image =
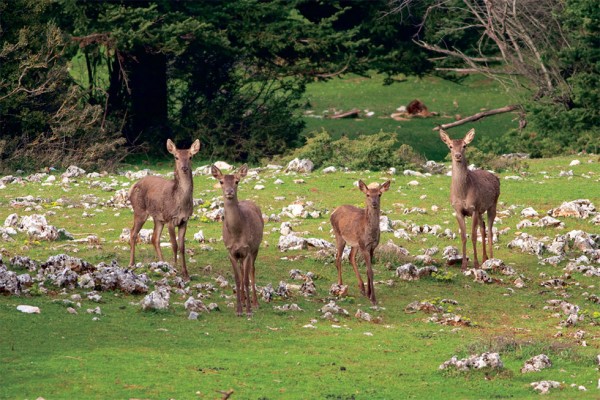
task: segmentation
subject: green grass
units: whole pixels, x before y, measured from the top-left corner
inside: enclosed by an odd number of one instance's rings
[[[225,297],[233,294],[231,288],[222,289],[204,302],[218,302],[221,311],[201,315],[198,321],[189,321],[182,304],[188,297],[173,293],[169,312],[142,312],[138,303],[143,296],[104,292],[98,322],[84,310],[99,305],[84,299],[77,315],[68,314],[62,300],[69,297],[55,287],[48,295],[28,297],[0,296],[0,398],[21,399],[188,398],[213,399],[223,397],[218,391],[234,390],[233,399],[357,399],[538,398],[528,383],[545,379],[564,382],[564,389],[552,391],[552,398],[597,398],[598,327],[590,324],[590,318],[575,328],[556,328],[560,320],[543,308],[549,299],[564,298],[590,314],[600,311],[600,306],[588,300],[584,293],[597,294],[597,279],[574,273],[566,290],[551,290],[538,286],[543,279],[563,276],[564,261],[559,267],[539,264],[537,257],[506,248],[515,235],[522,207],[533,206],[541,215],[564,201],[587,197],[599,206],[597,190],[600,171],[598,156],[585,156],[579,166],[569,167],[570,157],[531,161],[522,181],[505,180],[502,173],[501,212],[513,211],[496,226],[512,228],[496,245],[495,254],[525,277],[527,288],[515,289],[507,277],[504,284],[482,285],[465,276],[455,267],[445,267],[440,252],[434,257],[441,270],[457,274],[447,283],[430,277],[409,283],[394,278],[394,271],[403,261],[375,260],[376,281],[393,280],[393,285],[376,284],[377,296],[384,310],[371,311],[369,302],[359,294],[351,267],[344,262],[344,280],[349,286],[349,297],[338,303],[352,314],[336,323],[321,320],[319,310],[328,300],[329,286],[336,281],[337,272],[331,261],[317,261],[314,249],[281,253],[277,248],[279,222],[266,222],[264,242],[257,261],[257,284],[292,282],[288,274],[292,268],[316,273],[317,296],[305,298],[299,295],[270,304],[262,302],[252,318],[236,318]],[[392,188],[382,196],[382,209],[392,220],[442,226],[458,231],[448,200],[450,178],[444,175],[418,179],[420,186],[407,185],[416,178],[375,172],[290,175],[263,170],[258,181],[245,179],[239,189],[240,198],[253,198],[269,216],[295,201],[311,202],[323,215],[319,218],[292,221],[295,231],[332,241],[328,212],[340,204],[362,205],[365,197],[352,185],[356,180],[375,181],[392,178]],[[25,255],[42,262],[51,255],[66,253],[94,263],[116,261],[124,267],[129,260],[128,244],[118,241],[122,228],[132,225],[131,209],[115,209],[102,205],[114,195],[92,185],[92,181],[115,182],[121,188],[132,183],[124,176],[110,175],[99,179],[79,178],[69,185],[32,183],[10,184],[0,192],[0,222],[13,212],[22,216],[45,212],[50,224],[69,230],[77,239],[93,233],[102,239],[100,247],[69,242],[31,242],[20,232],[14,242],[0,242],[2,258],[6,265],[13,255]],[[197,208],[188,228],[187,247],[192,284],[212,281],[219,273],[233,281],[218,222],[202,222],[202,210]],[[476,322],[476,326],[456,328],[426,322],[427,313],[406,314],[403,310],[410,302],[446,297],[458,301],[452,311]],[[505,366],[503,371],[440,372],[437,367],[454,355],[461,357],[486,351],[499,351]],[[391,239],[415,255],[430,247],[459,246],[459,241],[422,234],[407,243],[388,233],[382,233],[381,244]],[[598,229],[587,220],[566,219],[564,230],[533,228],[523,230],[539,238],[556,236],[577,228],[594,234]],[[212,177],[196,176],[194,198],[209,202],[221,196]],[[519,371],[526,359],[543,351],[549,355],[554,367],[538,373],[523,375]],[[27,194],[44,199],[39,211],[11,207],[10,200]],[[142,244],[137,247],[137,260],[146,264],[156,260],[151,245]],[[202,229],[214,251],[202,251],[191,237]],[[352,316],[359,308],[383,319],[379,324],[364,322]],[[42,311],[40,315],[27,315],[15,311],[18,304],[38,305]],[[304,312],[276,312],[271,306],[297,302]],[[587,348],[580,346],[572,335],[580,328],[586,331]],[[427,214],[404,214],[404,208],[425,207]],[[574,171],[574,178],[557,177],[561,169]],[[164,173],[173,168],[167,163],[150,169]],[[586,385],[588,392],[580,392],[570,384]],[[316,318],[315,329],[302,328]],[[252,189],[259,182],[267,187],[261,191]],[[278,177],[284,181],[283,185],[273,184]],[[304,184],[292,183],[302,177]],[[273,199],[285,195],[284,202]],[[210,264],[212,272],[202,272]],[[563,337],[553,337],[561,329]],[[170,258],[170,247],[164,253]]]
[[[325,83],[316,83],[308,86],[306,95],[313,115],[304,119],[306,123],[305,134],[325,129],[336,139],[344,135],[353,138],[362,135],[368,135],[382,131],[397,134],[400,143],[409,144],[418,152],[433,160],[441,160],[447,155],[447,148],[439,139],[438,132],[431,130],[436,126],[454,121],[457,114],[463,118],[485,110],[497,108],[514,103],[518,93],[507,91],[492,80],[481,76],[469,76],[456,83],[431,76],[422,78],[407,77],[404,81],[387,86],[383,86],[383,77],[376,75],[371,78],[358,77],[332,80]],[[518,126],[515,114],[507,113],[485,118],[479,121],[463,125],[449,130],[452,136],[461,136],[472,127],[476,128],[479,138],[484,137],[494,140]],[[428,118],[413,118],[407,121],[397,121],[389,117],[400,106],[405,106],[415,99],[421,99],[431,112],[438,112],[439,116]],[[325,111],[347,111],[354,108],[376,112],[373,117],[336,119],[321,118]]]

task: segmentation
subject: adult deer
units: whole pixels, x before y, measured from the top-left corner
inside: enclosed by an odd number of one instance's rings
[[[342,286],[342,268],[341,261],[344,248],[346,244],[351,246],[349,258],[358,280],[358,285],[361,292],[365,296],[365,288],[359,272],[355,257],[359,249],[364,257],[367,271],[367,296],[373,304],[377,303],[374,289],[372,263],[373,254],[380,241],[380,227],[379,223],[381,194],[389,189],[391,181],[387,181],[382,185],[367,187],[363,181],[359,179],[359,188],[366,196],[365,208],[361,209],[351,205],[341,205],[331,213],[330,219],[336,239],[336,265],[338,272],[338,284]]]
[[[248,200],[239,201],[237,195],[238,185],[241,179],[247,175],[248,168],[245,164],[234,174],[223,175],[219,168],[213,165],[211,169],[212,174],[219,182],[223,192],[224,202],[224,218],[222,230],[223,240],[229,253],[229,258],[232,265],[236,286],[236,309],[238,317],[243,315],[243,305],[245,304],[247,317],[252,315],[252,306],[258,308],[255,280],[255,264],[263,234],[264,224],[260,208],[253,202]],[[250,292],[249,287],[251,283],[253,293],[251,306]]]
[[[483,214],[487,211],[488,227],[488,243],[491,257],[493,258],[493,224],[496,214],[497,204],[500,193],[500,182],[497,176],[485,170],[468,170],[468,164],[465,154],[467,146],[474,138],[475,130],[471,129],[463,139],[450,139],[447,133],[440,129],[440,137],[450,150],[452,162],[452,176],[450,192],[450,200],[455,212],[460,230],[462,245],[462,270],[467,269],[466,244],[466,231],[465,216],[472,216],[472,231],[471,236],[474,255],[474,267],[479,268],[476,245],[477,241],[477,227],[480,227],[483,252],[483,263],[488,259],[486,248],[486,229]]]
[[[165,223],[167,225],[174,256],[174,266],[177,267],[177,253],[180,252],[182,261],[182,274],[185,280],[189,280],[185,256],[185,237],[187,222],[193,211],[193,184],[191,162],[192,157],[200,150],[200,143],[197,139],[189,149],[177,149],[174,143],[169,138],[166,145],[167,149],[175,158],[175,172],[173,181],[156,176],[149,176],[145,177],[133,185],[128,193],[134,214],[134,221],[130,237],[130,266],[135,265],[135,247],[139,232],[150,215],[155,223],[151,240],[160,261],[164,261],[160,246],[160,237]],[[179,229],[176,236],[175,228]]]

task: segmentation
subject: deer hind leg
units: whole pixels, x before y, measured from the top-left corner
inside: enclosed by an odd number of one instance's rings
[[[129,266],[134,266],[135,262],[135,247],[137,240],[139,232],[143,226],[146,221],[148,217],[147,215],[138,215],[134,214],[134,224],[131,230],[130,235],[130,259]]]
[[[467,240],[466,229],[465,218],[460,211],[456,211],[456,216],[459,227],[462,245],[462,259],[461,268],[463,271],[467,269],[467,265],[466,244]]]
[[[236,310],[237,316],[242,316],[242,290],[243,292],[242,285],[242,275],[241,271],[240,266],[237,259],[231,255],[229,256],[231,263],[235,281],[236,289],[235,288],[236,298]]]
[[[158,221],[155,217],[154,222],[154,227],[151,241],[154,247],[160,261],[164,261],[164,260],[160,246],[160,239],[164,225],[164,223],[160,221]]]
[[[362,295],[365,295],[365,290],[364,283],[360,275],[357,264],[356,260],[356,256],[358,249],[358,247],[351,247],[351,250],[349,256],[349,260],[353,268],[357,278],[358,282],[358,286],[360,291]]]
[[[473,265],[475,269],[479,268],[479,261],[477,255],[477,243],[478,237],[477,233],[479,226],[480,222],[478,221],[480,220],[479,216],[475,211],[472,215],[472,230],[471,235],[472,235],[471,239],[473,247],[474,258],[474,262]]]
[[[341,236],[342,235],[336,235],[336,249],[337,247],[336,256],[336,266],[338,274],[338,284],[342,286],[342,257],[343,253],[346,243]]]

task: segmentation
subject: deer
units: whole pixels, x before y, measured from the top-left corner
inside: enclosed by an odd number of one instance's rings
[[[440,128],[440,138],[449,147],[452,163],[452,176],[450,190],[450,201],[455,211],[456,218],[459,226],[462,244],[462,272],[467,269],[468,260],[466,253],[467,236],[465,219],[466,215],[472,217],[472,230],[471,235],[474,257],[473,265],[476,269],[480,267],[477,255],[477,228],[480,228],[482,240],[482,257],[484,262],[488,259],[486,248],[486,229],[483,214],[487,212],[488,228],[488,245],[490,252],[490,257],[493,258],[493,223],[496,216],[497,204],[500,193],[500,180],[496,175],[484,170],[471,170],[467,168],[468,164],[465,154],[467,146],[474,138],[476,129],[471,129],[463,139],[451,139],[445,131]]]
[[[391,182],[387,181],[381,185],[376,184],[369,187],[360,179],[357,186],[365,195],[365,208],[363,209],[350,205],[341,205],[332,212],[330,219],[336,240],[336,264],[338,275],[338,284],[343,286],[342,277],[342,254],[347,243],[351,248],[349,259],[358,280],[358,286],[362,295],[366,295],[374,306],[377,302],[374,287],[372,264],[373,254],[380,241],[380,203],[382,194],[389,189]],[[367,289],[366,294],[364,283],[360,275],[356,261],[356,255],[359,249],[365,261],[367,272]]]
[[[239,201],[237,194],[239,182],[248,174],[248,166],[244,163],[235,174],[224,175],[219,168],[214,165],[211,166],[211,172],[213,177],[218,180],[223,193],[224,201],[224,217],[222,229],[223,242],[228,251],[236,286],[236,308],[237,316],[243,316],[243,308],[245,304],[247,318],[252,316],[252,307],[258,308],[255,279],[255,263],[263,236],[264,222],[260,208],[253,202],[249,200]],[[252,288],[252,301],[249,288],[250,284]]]
[[[129,198],[133,209],[134,219],[130,237],[130,266],[135,265],[135,247],[139,232],[148,218],[153,217],[154,227],[151,241],[160,261],[164,261],[160,245],[160,238],[164,225],[167,225],[174,257],[174,267],[177,268],[178,251],[181,255],[183,278],[189,282],[189,275],[187,269],[185,255],[185,237],[188,220],[193,212],[193,181],[191,163],[192,158],[200,149],[200,143],[197,139],[189,149],[178,149],[172,141],[168,139],[166,145],[168,152],[174,156],[175,160],[174,180],[170,180],[157,176],[146,176],[134,184],[129,191]]]

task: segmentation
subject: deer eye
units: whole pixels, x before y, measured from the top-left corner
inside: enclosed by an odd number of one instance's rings
[[[218,182],[222,185],[224,182],[225,181],[221,180]]]

